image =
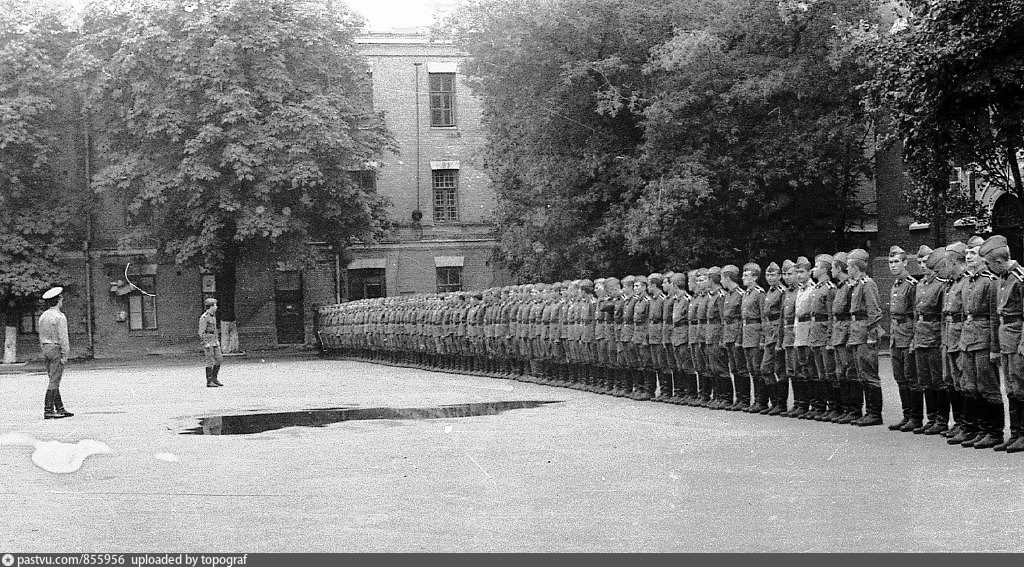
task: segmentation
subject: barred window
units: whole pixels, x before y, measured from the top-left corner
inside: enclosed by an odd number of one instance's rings
[[[136,291],[129,298],[129,330],[148,330],[157,329],[156,297]],[[148,275],[133,276],[133,282],[139,288],[150,294],[155,294],[155,276]]]
[[[451,223],[458,222],[458,198],[457,194],[458,182],[458,170],[452,169],[439,169],[433,171],[434,223]]]
[[[431,127],[455,127],[455,111],[454,107],[455,99],[455,73],[429,73]]]
[[[443,292],[462,291],[462,283],[461,279],[462,271],[462,267],[436,267],[437,279],[437,292]]]
[[[18,327],[19,334],[34,334],[38,333],[38,324],[39,318],[43,311],[40,307],[28,307],[22,309],[19,316]]]

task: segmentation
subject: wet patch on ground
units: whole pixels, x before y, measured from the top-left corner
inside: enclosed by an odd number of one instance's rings
[[[514,409],[530,409],[561,402],[552,400],[546,401],[529,400],[518,401],[483,402],[416,408],[392,408],[388,407],[366,408],[323,408],[289,412],[272,412],[223,415],[199,418],[198,426],[179,431],[184,435],[242,435],[260,433],[290,427],[324,427],[331,424],[347,421],[372,420],[411,420],[444,419],[496,415]]]

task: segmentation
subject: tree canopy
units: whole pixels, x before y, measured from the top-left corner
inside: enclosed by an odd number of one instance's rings
[[[58,260],[71,217],[68,197],[55,189],[56,178],[53,165],[56,130],[54,115],[58,109],[54,96],[64,88],[61,65],[68,43],[69,31],[56,7],[46,4],[30,4],[9,0],[0,0],[0,314],[17,306],[19,299],[38,293],[57,282],[59,271]]]
[[[216,271],[223,319],[233,321],[234,268],[241,254],[272,250],[280,259],[301,260],[311,249],[307,243],[323,240],[341,250],[355,239],[371,239],[386,229],[385,201],[364,187],[354,174],[393,146],[380,116],[373,112],[367,92],[368,68],[355,51],[353,40],[362,22],[339,2],[304,0],[109,0],[89,4],[83,15],[83,39],[69,59],[81,74],[86,107],[98,132],[104,162],[93,177],[93,188],[100,192],[118,192],[130,201],[130,213],[180,263],[195,262]]]
[[[907,170],[913,182],[909,196],[918,218],[949,215],[971,215],[981,213],[972,194],[949,187],[950,174],[954,166],[969,168],[1013,194],[1024,197],[1019,162],[1024,144],[1024,110],[1019,102],[1024,99],[1024,4],[1015,0],[952,0],[941,2],[905,0],[890,25],[863,29],[857,40],[864,60],[874,70],[867,83],[874,107],[890,117],[894,139],[902,143]]]
[[[765,1],[653,0],[626,3],[609,0],[477,0],[457,15],[453,33],[469,56],[463,68],[483,101],[488,134],[485,166],[497,186],[502,250],[506,264],[522,278],[557,278],[650,270],[707,261],[761,259],[783,250],[788,253],[818,244],[836,245],[848,224],[864,215],[855,194],[871,173],[870,120],[862,108],[857,87],[867,77],[844,41],[843,32],[850,23],[875,17],[869,1],[769,2]]]

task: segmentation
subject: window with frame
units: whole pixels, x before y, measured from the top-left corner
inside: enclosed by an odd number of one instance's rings
[[[440,267],[436,268],[437,280],[437,290],[439,293],[448,292],[462,291],[462,267],[455,266],[453,267]]]
[[[129,297],[129,330],[153,330],[158,328],[157,321],[157,313],[155,291],[155,275],[140,275],[131,277],[133,282],[138,288],[152,295],[148,295],[136,290]]]
[[[457,196],[458,182],[458,169],[440,169],[432,171],[432,180],[434,203],[434,223],[453,223],[458,221],[458,200]]]
[[[455,127],[455,73],[429,73],[430,107],[431,127]]]
[[[18,321],[18,330],[19,334],[38,334],[38,324],[39,318],[43,311],[40,307],[26,307],[21,309]]]

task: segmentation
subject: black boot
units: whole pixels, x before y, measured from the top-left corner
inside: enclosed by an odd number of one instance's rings
[[[960,392],[959,400],[960,409],[957,418],[957,425],[958,431],[947,439],[947,443],[951,445],[957,445],[975,437],[978,433],[974,421],[974,404],[973,397]]]
[[[213,367],[205,367],[206,379],[206,387],[218,387],[218,384],[214,381],[213,374]]]
[[[901,430],[911,420],[912,412],[910,406],[910,392],[907,388],[900,387],[898,390],[902,411],[902,418],[899,422],[889,425],[888,429],[895,431]]]
[[[866,411],[863,417],[851,423],[858,426],[871,426],[883,424],[882,416],[883,402],[883,396],[880,386],[865,384]]]
[[[962,397],[960,392],[956,390],[947,390],[946,394],[949,402],[950,410],[952,416],[950,422],[955,424],[946,430],[940,434],[944,437],[952,438],[959,434],[962,429]]]
[[[54,408],[54,401],[56,390],[51,390],[47,389],[46,391],[44,405],[44,419],[56,419],[61,417],[56,414]]]
[[[921,395],[924,400],[921,410],[922,421],[922,425],[912,430],[913,434],[923,434],[936,423],[937,413],[936,409],[937,403],[937,393],[933,390],[926,390]],[[926,416],[928,421],[923,421]]]
[[[1022,413],[1022,404],[1017,400],[1013,398],[1008,398],[1009,408],[1009,418],[1010,436],[1002,443],[994,447],[994,451],[1005,451],[1021,437],[1024,417]]]
[[[985,431],[986,435],[982,438],[974,442],[973,447],[976,449],[988,449],[993,448],[999,445],[1003,442],[1004,434],[1004,412],[1001,400],[995,403],[986,402],[984,408],[986,416],[986,426]]]
[[[968,433],[971,433],[959,444],[965,448],[973,448],[975,442],[981,440],[985,437],[987,429],[987,415],[985,411],[986,402],[978,396],[972,396],[969,400],[969,411],[967,418],[971,427]]]
[[[934,415],[934,423],[924,431],[924,435],[932,435],[945,434],[949,429],[950,398],[946,390],[938,390],[934,392],[934,398],[935,408],[933,412],[930,408],[930,414]]]
[[[913,432],[919,429],[923,432],[923,423],[924,397],[922,391],[908,390],[910,397],[908,404],[910,408],[911,416],[910,420],[899,430],[903,432]]]
[[[221,365],[218,364],[213,367],[212,374],[213,381],[215,385],[219,387],[224,385],[220,383],[218,378]]]
[[[54,391],[53,403],[54,405],[54,412],[58,418],[63,418],[70,417],[74,415],[73,413],[67,411],[64,407],[59,388]]]

